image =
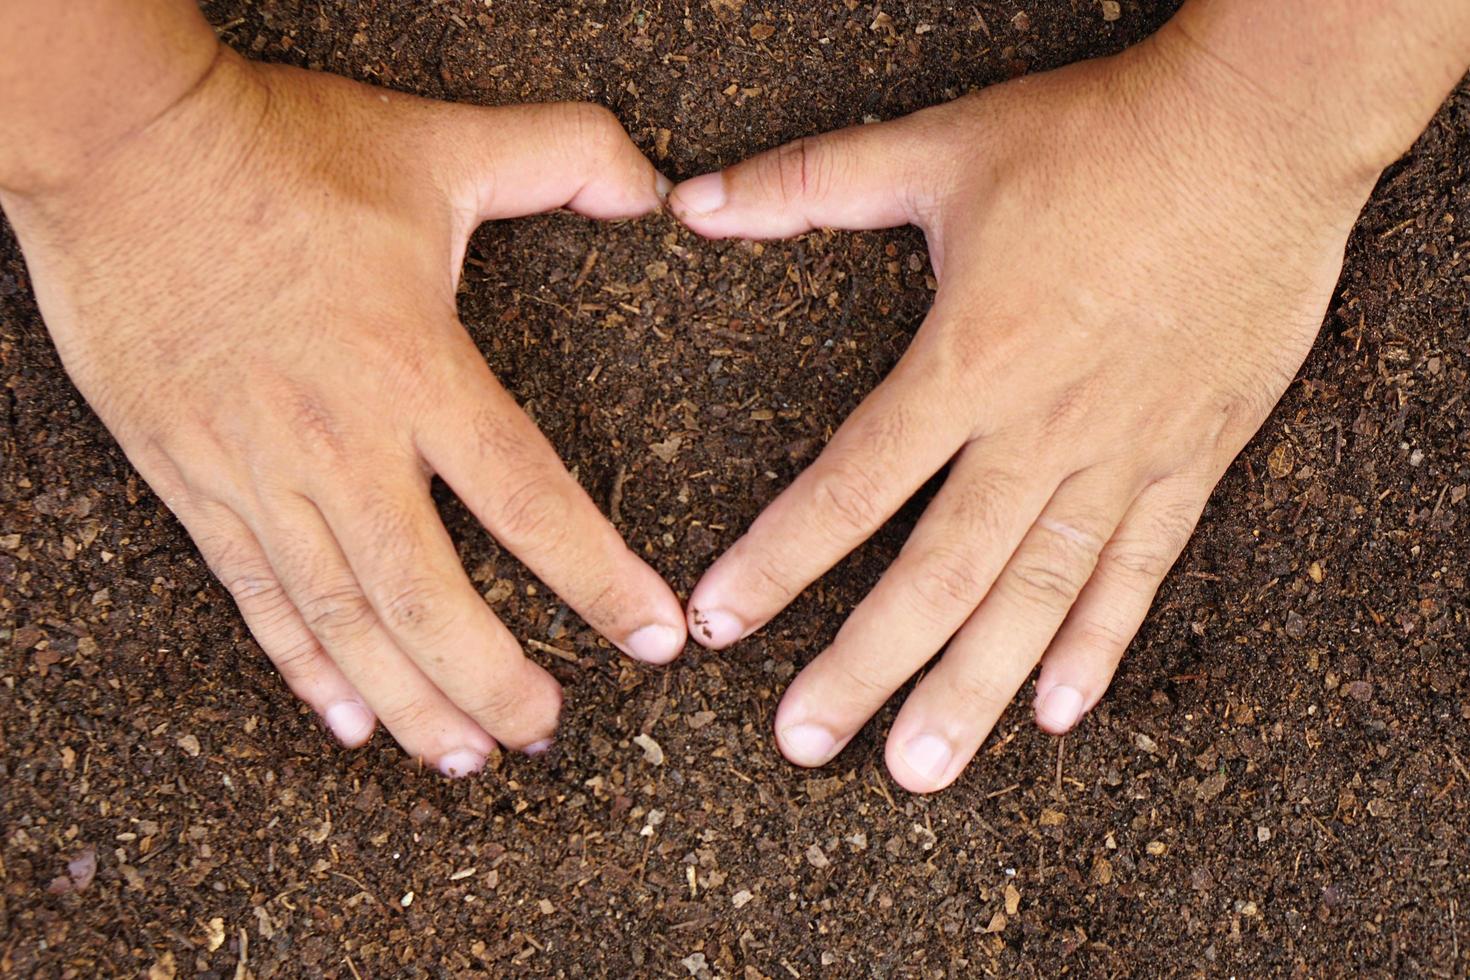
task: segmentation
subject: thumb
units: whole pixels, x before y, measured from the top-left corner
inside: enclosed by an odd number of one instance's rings
[[[939,106],[888,122],[858,126],[802,139],[751,158],[725,170],[700,176],[675,186],[668,199],[669,208],[686,226],[706,237],[776,238],[794,236],[819,227],[859,230],[891,227],[910,223],[924,226],[952,172],[952,133]]]
[[[488,108],[459,106],[439,134],[451,144],[450,157],[459,168],[460,186],[474,197],[469,204],[479,221],[519,217],[565,207],[589,217],[612,220],[636,217],[660,208],[671,185],[638,150],[613,112],[592,103],[551,103]]]

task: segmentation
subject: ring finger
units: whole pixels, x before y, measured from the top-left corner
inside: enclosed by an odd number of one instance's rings
[[[450,701],[401,650],[385,630],[319,510],[309,499],[290,493],[260,509],[264,516],[255,532],[288,595],[318,641],[404,749],[450,776],[463,776],[480,769],[496,746],[489,734]]]
[[[546,746],[554,734],[561,706],[561,688],[548,672],[524,656],[518,643],[471,585],[425,485],[417,480],[380,480],[372,492],[323,497],[323,513],[378,620],[402,651],[422,670],[426,678],[502,744],[534,754]]]

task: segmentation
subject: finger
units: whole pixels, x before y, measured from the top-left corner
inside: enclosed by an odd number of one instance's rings
[[[179,517],[200,549],[210,569],[231,594],[248,628],[293,692],[314,709],[343,746],[356,747],[369,740],[377,720],[359,692],[328,657],[285,592],[257,540],[240,519],[226,507],[216,504],[198,504],[180,508]]]
[[[958,633],[937,665],[919,682],[899,713],[888,738],[886,756],[891,774],[902,786],[916,792],[931,792],[947,786],[964,769],[1041,656],[1096,566],[1098,555],[1126,511],[1139,486],[1135,480],[1099,466],[1064,480],[1026,535],[977,610]]]
[[[396,644],[449,699],[500,743],[533,755],[548,746],[555,733],[562,700],[559,684],[542,668],[524,657],[519,645],[471,585],[429,495],[427,482],[416,476],[404,479],[361,480],[357,485],[374,489],[347,494],[318,487],[321,512],[379,621]]]
[[[418,442],[425,459],[475,514],[480,522],[592,627],[637,660],[664,664],[678,655],[687,640],[681,604],[664,580],[634,553],[567,470],[548,441],[477,357],[465,364],[463,397],[444,400],[454,407],[439,424],[426,427]]]
[[[968,434],[968,427],[946,400],[926,394],[927,380],[910,353],[847,419],[818,458],[757,517],[745,534],[707,571],[692,593],[689,605],[690,632],[696,641],[713,649],[722,649],[763,625],[813,581],[871,535],[959,449]]]
[[[1028,479],[997,468],[995,460],[1017,458],[1014,453],[972,443],[960,455],[897,559],[845,622],[832,645],[809,664],[790,685],[776,713],[777,740],[785,757],[799,765],[818,766],[830,760],[889,698],[940,650],[973,613],[1055,489],[1051,481]]]
[[[854,127],[799,140],[751,158],[722,171],[699,176],[676,186],[669,196],[669,209],[692,230],[708,237],[778,238],[796,235],[815,228],[871,229],[924,223],[954,173],[952,112],[945,107],[936,107],[888,122]]]
[[[471,194],[470,206],[479,221],[519,217],[564,207],[597,219],[633,218],[659,208],[671,185],[636,148],[616,116],[604,107],[588,103],[552,103],[488,108],[435,104],[433,112],[450,114],[439,133],[450,145],[449,158],[457,169],[456,178]]]
[[[486,732],[447,698],[392,640],[383,627],[320,512],[308,499],[292,494],[272,501],[253,528],[287,593],[312,633],[405,751],[452,777],[470,774],[482,768],[496,744]]]
[[[1034,705],[1038,726],[1059,735],[1071,729],[1105,692],[1128,645],[1144,621],[1161,582],[1191,536],[1210,490],[1191,477],[1155,483],[1141,494],[1101,553],[1097,568],[1043,657]]]

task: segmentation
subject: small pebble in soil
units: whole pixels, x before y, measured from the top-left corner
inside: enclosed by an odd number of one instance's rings
[[[644,760],[650,764],[656,766],[662,765],[665,758],[663,750],[657,741],[647,734],[637,734],[632,740],[643,752]]]

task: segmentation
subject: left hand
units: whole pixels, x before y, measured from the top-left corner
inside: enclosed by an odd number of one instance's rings
[[[676,187],[669,205],[688,226],[705,236],[780,237],[822,226],[854,229],[916,224],[926,233],[939,290],[931,312],[901,362],[841,427],[823,452],[706,574],[690,597],[690,633],[707,646],[722,648],[758,629],[883,523],[943,465],[952,468],[900,555],[825,650],[794,679],[775,716],[781,752],[801,766],[827,763],[902,684],[948,647],[910,694],[887,737],[887,764],[897,782],[916,792],[938,791],[958,777],[1038,662],[1035,717],[1048,732],[1065,733],[1099,700],[1218,479],[1278,401],[1313,342],[1340,269],[1346,238],[1378,172],[1340,141],[1281,111],[1253,86],[1165,31],[1120,55],[1005,84],[898,120],[806,139]]]

